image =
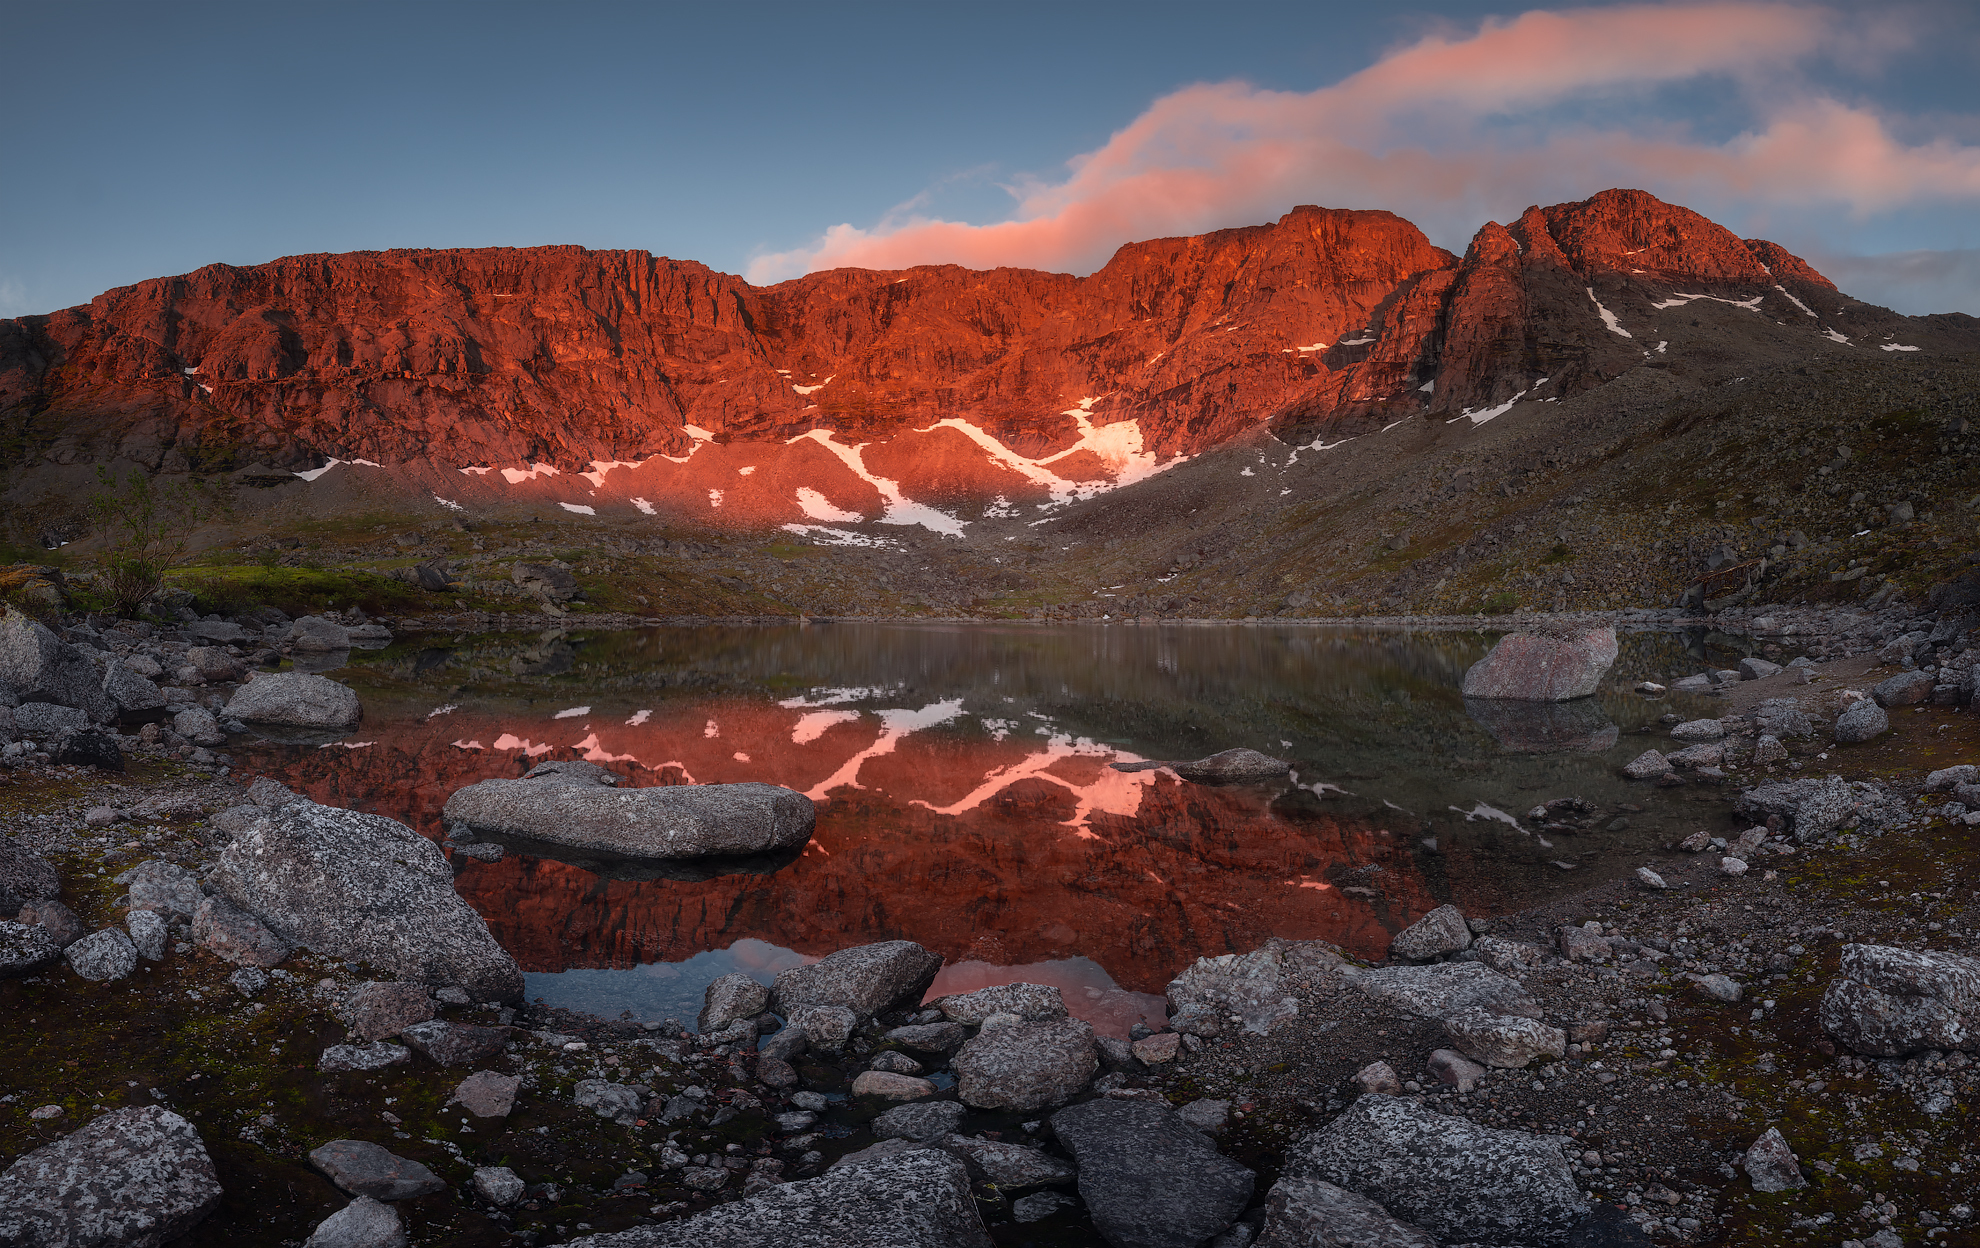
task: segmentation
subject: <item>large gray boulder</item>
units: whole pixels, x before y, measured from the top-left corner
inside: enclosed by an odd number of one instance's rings
[[[1253,1171],[1219,1154],[1205,1135],[1188,1126],[1168,1107],[1145,1102],[1100,1099],[1062,1109],[1050,1119],[1053,1132],[1078,1166],[1078,1190],[1098,1231],[1112,1248],[1195,1248],[1232,1225],[1249,1204],[1256,1183]]]
[[[1889,716],[1883,705],[1865,697],[1854,702],[1838,716],[1835,725],[1835,740],[1840,743],[1858,743],[1871,740],[1890,729]]]
[[[1390,1006],[1424,1018],[1441,1018],[1463,1008],[1476,1008],[1493,1015],[1539,1018],[1542,1012],[1536,1000],[1516,981],[1477,962],[1456,962],[1431,965],[1360,970],[1346,976],[1346,982],[1354,988]]]
[[[1066,1017],[1067,1012],[1061,988],[1024,982],[987,987],[970,993],[949,995],[934,1003],[947,1020],[967,1026],[981,1026],[986,1019],[995,1014],[1012,1014],[1027,1021]]]
[[[1566,1137],[1485,1128],[1458,1116],[1440,1114],[1403,1098],[1365,1094],[1332,1122],[1301,1139],[1286,1152],[1286,1177],[1319,1179],[1373,1200],[1391,1215],[1423,1229],[1441,1242],[1545,1248],[1565,1248],[1572,1230],[1588,1212],[1563,1147]]]
[[[367,1141],[344,1139],[323,1144],[308,1154],[310,1164],[348,1194],[387,1201],[415,1198],[446,1190],[447,1184],[422,1163],[394,1154],[377,1144]]]
[[[485,780],[456,791],[446,802],[442,817],[449,826],[464,824],[480,838],[518,838],[616,858],[668,860],[759,855],[799,849],[811,839],[816,809],[808,797],[784,787],[761,783],[671,786],[625,789],[599,784],[576,783],[562,775],[534,778]]]
[[[1898,1058],[1923,1049],[1980,1051],[1980,960],[1958,955],[1861,944],[1845,944],[1838,974],[1827,986],[1817,1016],[1827,1034],[1857,1053]]]
[[[111,661],[106,667],[102,687],[123,715],[138,716],[162,710],[166,705],[163,693],[153,681],[132,668],[128,660],[120,658]]]
[[[224,716],[252,725],[310,732],[347,732],[356,728],[362,720],[362,709],[356,692],[321,675],[293,671],[260,673],[236,691],[225,706]]]
[[[117,705],[101,687],[101,674],[81,649],[62,641],[42,624],[15,610],[0,616],[0,681],[22,702],[48,702],[81,710],[94,722],[108,722],[116,717]]]
[[[1389,949],[1389,957],[1414,961],[1428,961],[1440,956],[1469,948],[1472,942],[1471,932],[1462,914],[1454,905],[1446,904],[1434,909],[1393,937]]]
[[[60,879],[56,868],[44,859],[20,846],[10,838],[0,837],[0,912],[10,917],[29,901],[56,898],[60,891]]]
[[[571,1240],[571,1248],[813,1248],[991,1248],[992,1242],[977,1212],[965,1163],[948,1153],[927,1148],[913,1148],[874,1160],[836,1167],[816,1178],[772,1187],[759,1195],[671,1222]]]
[[[1601,680],[1618,656],[1619,648],[1614,628],[1571,631],[1555,635],[1516,633],[1503,636],[1490,652],[1466,672],[1461,691],[1466,698],[1505,699],[1528,701],[1564,701],[1593,695],[1599,689]]]
[[[1289,981],[1297,975],[1341,967],[1342,961],[1338,948],[1322,941],[1293,941],[1273,937],[1262,948],[1243,954],[1228,954],[1200,958],[1167,983],[1166,995],[1179,1030],[1187,1019],[1198,1019],[1197,1025],[1221,1025],[1222,1018],[1235,1014],[1246,1020],[1246,1026],[1262,1034],[1282,1012],[1289,998]]]
[[[1446,1012],[1440,1019],[1455,1049],[1467,1057],[1491,1067],[1508,1069],[1523,1068],[1541,1056],[1564,1057],[1567,1040],[1566,1032],[1529,1017],[1498,1015],[1472,1006]]]
[[[1282,1178],[1268,1193],[1265,1218],[1254,1248],[1439,1248],[1435,1239],[1418,1227],[1395,1218],[1373,1201],[1317,1178]]]
[[[303,616],[294,621],[282,640],[283,648],[292,651],[324,653],[350,649],[352,640],[349,630],[344,626],[320,616]]]
[[[64,956],[72,970],[83,979],[95,981],[115,981],[129,976],[137,967],[138,957],[135,945],[123,929],[112,927],[99,930],[69,945],[64,951]]]
[[[215,891],[260,920],[280,940],[343,959],[368,963],[402,981],[459,986],[483,1001],[517,1001],[522,993],[522,975],[512,958],[495,942],[486,925],[453,888],[453,871],[436,844],[390,818],[296,800],[269,812],[228,845],[208,879]]]
[[[81,731],[91,726],[88,712],[57,703],[44,701],[25,701],[13,711],[15,730],[24,738],[43,740],[62,734]]]
[[[217,1209],[224,1195],[214,1165],[193,1125],[184,1118],[158,1105],[108,1111],[68,1137],[24,1154],[0,1176],[0,1244],[31,1246],[155,1246],[179,1240]]]
[[[1029,1112],[1065,1103],[1088,1085],[1098,1071],[1098,1055],[1092,1027],[1082,1020],[1063,1018],[1029,1022],[992,1019],[959,1051],[953,1061],[959,1098],[971,1107]]]
[[[1796,839],[1804,844],[1817,841],[1839,826],[1863,805],[1863,799],[1849,783],[1835,776],[1825,778],[1766,783],[1742,792],[1734,803],[1735,810],[1761,821],[1772,815],[1780,815]]]
[[[1906,671],[1893,676],[1875,685],[1871,691],[1871,696],[1880,706],[1887,707],[1915,705],[1929,700],[1935,681],[1934,677],[1922,671]]]
[[[302,1248],[404,1248],[408,1241],[403,1221],[393,1206],[365,1196],[359,1196],[343,1209],[331,1215],[317,1226]]]
[[[784,970],[775,977],[772,994],[773,1008],[786,1014],[798,1006],[839,1006],[850,1010],[860,1019],[869,1018],[902,1001],[918,1003],[942,965],[942,958],[912,941],[882,942],[840,950],[813,964]]]

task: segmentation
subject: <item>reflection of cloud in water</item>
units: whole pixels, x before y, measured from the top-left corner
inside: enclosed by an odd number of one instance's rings
[[[1167,1017],[1166,997],[1121,989],[1101,965],[1084,956],[1004,967],[973,960],[944,965],[923,1000],[971,992],[988,987],[1014,983],[1036,983],[1060,988],[1070,1014],[1093,1025],[1098,1033],[1125,1038],[1132,1024],[1143,1021],[1159,1028]]]
[[[741,972],[768,986],[778,972],[820,960],[753,938],[742,938],[725,949],[702,952],[680,962],[649,963],[625,969],[576,969],[546,973],[525,973],[525,997],[530,1001],[615,1019],[629,1012],[636,1021],[676,1020],[693,1030],[709,983],[724,975]]]

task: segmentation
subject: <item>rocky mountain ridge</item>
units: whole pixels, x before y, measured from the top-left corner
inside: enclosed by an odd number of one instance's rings
[[[411,470],[406,488],[456,502],[565,501],[571,511],[602,504],[726,526],[889,519],[946,530],[960,519],[1087,497],[1267,428],[1289,441],[1369,430],[1417,414],[1482,423],[1517,403],[1573,397],[1638,368],[1670,368],[1668,322],[1716,302],[1751,322],[1717,334],[1702,363],[1730,372],[1751,354],[1753,334],[1783,330],[1846,355],[1970,346],[1972,317],[1905,318],[1850,299],[1804,262],[1765,240],[1743,241],[1695,212],[1619,189],[1482,227],[1461,259],[1432,245],[1414,225],[1388,212],[1298,207],[1274,224],[1130,244],[1092,276],[925,266],[898,272],[835,269],[762,289],[690,261],[569,247],[375,252],[291,257],[247,269],[221,265],[107,292],[87,306],[0,322],[0,414],[13,448],[15,498],[72,475],[49,469],[123,460],[157,471],[233,472],[256,485],[310,479],[341,462]]]

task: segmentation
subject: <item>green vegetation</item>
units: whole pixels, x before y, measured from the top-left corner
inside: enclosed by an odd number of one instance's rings
[[[122,481],[104,467],[96,468],[98,487],[87,500],[93,523],[103,540],[94,592],[104,607],[126,617],[134,617],[161,587],[167,571],[187,561],[193,531],[225,509],[224,502],[211,486],[195,481],[162,485],[141,469],[132,468]]]
[[[1486,615],[1498,615],[1509,614],[1519,606],[1519,597],[1510,591],[1500,591],[1488,596],[1482,603],[1480,609]]]
[[[376,573],[359,570],[332,570],[248,565],[191,569],[173,578],[176,585],[193,593],[193,609],[203,614],[229,615],[264,606],[274,606],[293,616],[356,605],[372,615],[414,611],[423,606],[423,596],[413,587]]]

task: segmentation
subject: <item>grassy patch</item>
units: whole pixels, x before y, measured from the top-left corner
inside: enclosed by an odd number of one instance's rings
[[[169,582],[194,594],[193,609],[203,614],[216,613],[226,615],[265,606],[274,606],[291,615],[302,615],[356,604],[372,615],[417,610],[424,604],[425,595],[404,583],[367,571],[251,566],[223,567],[191,568],[170,577]]]

